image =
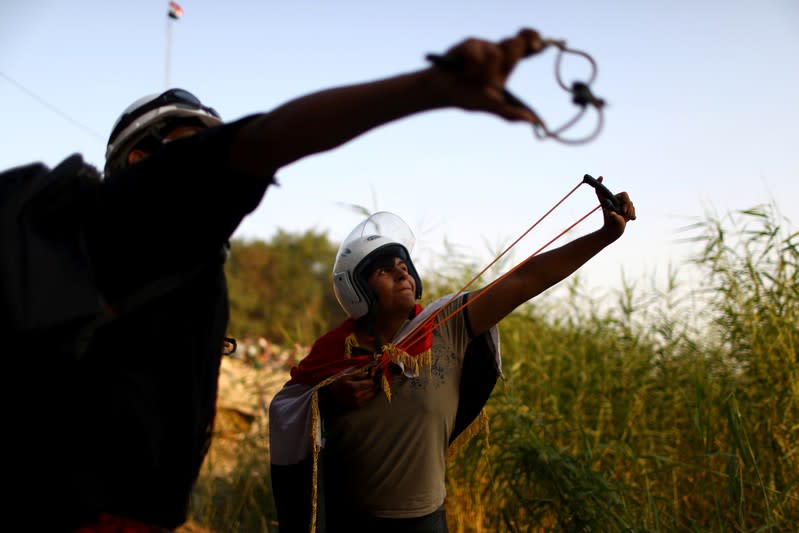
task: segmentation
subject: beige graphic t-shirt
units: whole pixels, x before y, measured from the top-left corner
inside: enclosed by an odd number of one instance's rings
[[[393,374],[391,385],[392,397],[390,402],[381,390],[366,406],[325,417],[324,423],[326,464],[335,474],[335,485],[327,484],[327,491],[334,490],[350,502],[357,502],[362,507],[359,511],[375,516],[391,518],[411,518],[428,514],[441,507],[445,498],[445,467],[449,437],[452,431],[458,406],[459,385],[464,354],[469,341],[462,312],[457,314],[433,331],[431,368],[422,368],[419,377],[408,377],[401,372]],[[438,316],[448,316],[446,310]]]

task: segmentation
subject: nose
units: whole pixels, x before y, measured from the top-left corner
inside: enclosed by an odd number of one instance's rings
[[[408,272],[405,270],[396,266],[393,268],[395,279],[400,280],[410,276]]]

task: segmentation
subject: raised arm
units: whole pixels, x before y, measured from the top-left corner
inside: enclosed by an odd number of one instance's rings
[[[626,192],[615,195],[622,203],[623,215],[603,208],[604,222],[603,227],[594,232],[574,240],[560,247],[527,260],[522,266],[500,281],[483,289],[484,294],[477,293],[471,297],[473,302],[469,307],[469,317],[473,334],[478,335],[488,330],[520,305],[569,276],[599,252],[622,235],[628,221],[635,218],[635,209]]]
[[[238,133],[231,150],[231,157],[235,169],[258,176],[272,176],[279,168],[308,155],[334,148],[376,127],[413,114],[440,108],[453,107],[490,113],[508,120],[535,123],[536,119],[531,112],[505,100],[502,91],[506,81],[519,60],[543,49],[538,33],[524,28],[516,36],[495,43],[477,39],[467,39],[447,51],[447,55],[457,57],[464,66],[457,74],[433,67],[376,81],[325,90],[292,100],[250,121]]]

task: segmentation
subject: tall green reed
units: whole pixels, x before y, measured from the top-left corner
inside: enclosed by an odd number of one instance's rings
[[[687,228],[692,243],[700,249],[694,262],[702,283],[693,286],[678,278],[683,269],[670,271],[665,287],[647,290],[629,283],[610,297],[586,291],[578,274],[554,294],[545,294],[514,312],[501,323],[504,376],[489,402],[490,432],[488,440],[476,439],[450,462],[447,511],[452,533],[559,531],[582,532],[785,532],[796,531],[799,520],[799,265],[798,237],[771,205],[720,217],[710,217]],[[195,518],[219,531],[274,531],[268,476],[268,451],[259,445],[243,458],[236,472],[222,480],[206,474],[195,489]],[[463,258],[450,256],[437,278],[427,282],[429,299],[458,288],[479,269]]]
[[[490,400],[492,447],[470,449],[453,468],[450,485],[460,497],[449,514],[471,513],[480,526],[470,530],[522,531],[794,531],[799,521],[799,495],[797,491],[799,440],[796,410],[799,393],[797,354],[797,235],[786,231],[774,209],[760,208],[733,214],[727,221],[712,218],[691,227],[694,242],[702,245],[695,262],[704,280],[694,295],[705,305],[699,310],[686,309],[686,293],[672,274],[665,289],[643,297],[625,283],[614,307],[600,307],[581,291],[578,280],[569,284],[566,298],[555,301],[535,300],[502,322],[507,379]],[[462,486],[481,489],[479,512]],[[475,485],[470,476],[491,480]]]

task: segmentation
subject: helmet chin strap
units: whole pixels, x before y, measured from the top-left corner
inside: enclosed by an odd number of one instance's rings
[[[375,304],[370,306],[369,312],[357,321],[373,339],[373,347],[374,357],[376,358],[382,353],[384,343],[390,340],[383,341],[380,336],[377,329],[378,311],[375,298],[374,303]],[[409,311],[407,319],[412,320],[416,315],[416,305],[414,305],[412,309]]]
[[[365,332],[373,338],[373,352],[375,359],[379,356],[382,350],[380,338],[377,329],[377,307],[374,305],[370,305],[368,313],[355,321],[355,322],[367,331]]]
[[[373,339],[374,346],[373,351],[375,359],[380,355],[382,351],[381,340],[379,335],[377,331],[377,309],[371,309],[367,316],[367,330]]]

